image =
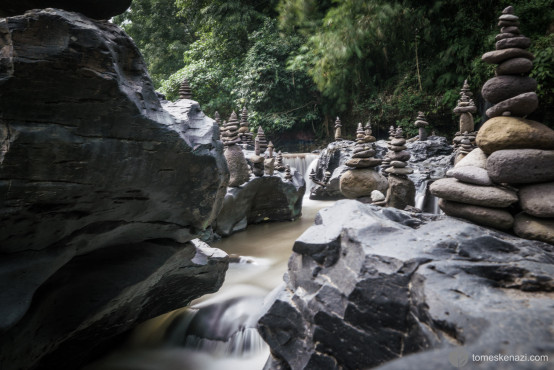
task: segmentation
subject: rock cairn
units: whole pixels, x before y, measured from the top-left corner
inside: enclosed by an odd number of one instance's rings
[[[277,154],[276,159],[275,170],[282,172],[285,170],[285,167],[283,163],[283,156],[281,151],[280,150]]]
[[[511,6],[504,9],[499,19],[500,33],[496,38],[496,50],[483,55],[483,60],[489,63],[498,64],[495,77],[487,81],[483,87],[482,94],[487,100],[495,105],[486,112],[491,118],[483,124],[476,137],[477,148],[470,152],[446,174],[452,177],[439,180],[431,185],[431,192],[441,198],[439,205],[447,215],[465,218],[478,224],[505,230],[512,230],[520,237],[545,241],[554,244],[554,131],[541,123],[521,118],[534,110],[537,106],[534,80],[526,75],[532,67],[533,55],[526,50],[530,43],[529,39],[521,35],[518,27],[519,21]]]
[[[384,171],[389,174],[388,181],[388,188],[386,192],[386,198],[384,202],[387,207],[394,207],[400,209],[405,209],[406,207],[415,205],[415,184],[406,176],[413,173],[413,169],[407,166],[407,162],[411,156],[407,150],[405,137],[402,128],[398,127],[395,131],[393,137],[388,146],[388,150],[387,156],[390,160],[390,167]]]
[[[343,195],[348,198],[370,197],[372,190],[382,190],[386,189],[387,185],[386,179],[374,169],[381,164],[382,160],[374,157],[376,151],[374,147],[375,137],[371,135],[371,128],[364,130],[360,122],[357,129],[356,141],[352,157],[344,164],[353,168],[343,173],[340,179],[340,190]]]
[[[249,129],[248,116],[248,112],[246,106],[242,108],[239,132],[239,138],[241,139],[241,143],[244,144],[249,145],[253,145],[253,135],[250,131]]]
[[[180,86],[179,93],[180,99],[192,99],[191,90],[188,80],[185,77],[184,79]]]
[[[285,173],[285,177],[284,175],[285,181],[292,181],[292,176],[291,172],[290,165],[287,164],[286,166]]]
[[[485,112],[490,119],[499,116],[514,116],[523,117],[532,112],[538,107],[538,98],[535,92],[537,85],[536,81],[528,75],[532,68],[534,56],[527,50],[531,43],[530,39],[522,35],[519,29],[519,18],[514,13],[514,8],[510,6],[503,10],[498,24],[501,28],[501,33],[496,36],[496,50],[486,53],[482,57],[483,61],[492,64],[498,64],[495,77],[487,81],[482,88],[482,94],[485,99],[494,105]]]
[[[467,154],[468,147],[466,142],[464,149],[461,149],[462,141],[464,138],[468,138],[471,149],[475,148],[475,139],[477,132],[474,131],[474,124],[473,113],[476,113],[477,109],[471,97],[473,96],[466,79],[460,92],[460,98],[456,106],[453,111],[456,114],[460,116],[459,121],[459,130],[455,135],[453,142],[456,151],[455,158],[455,164]]]
[[[388,172],[387,174],[386,170],[391,167],[391,160],[389,156],[388,157],[389,152],[387,152],[384,156],[380,169],[381,169],[381,174],[385,176],[386,177],[388,177]],[[386,142],[388,147],[394,138],[396,131],[396,130],[392,124],[389,128],[389,137],[387,142]]]
[[[255,146],[254,154],[249,158],[251,163],[252,163],[252,171],[255,176],[260,177],[264,175],[264,158],[261,154],[260,141],[259,136],[256,136],[256,137],[254,141],[254,148]]]
[[[236,114],[233,110],[228,122],[223,123],[222,134],[222,140],[225,146],[224,156],[226,158],[230,174],[229,186],[234,187],[240,186],[240,185],[249,180],[249,168],[241,147],[237,145],[240,141],[238,134],[239,122]]]
[[[268,149],[265,154],[264,165],[264,171],[266,175],[271,176],[272,176],[274,172],[275,162],[275,158],[273,154],[274,148],[274,146],[270,140],[267,150]]]
[[[267,140],[263,129],[260,125],[258,129],[257,135],[256,137],[258,138],[260,147],[260,153],[263,154],[266,150],[268,145]]]
[[[335,129],[334,137],[335,141],[342,141],[342,126],[340,118],[337,116],[334,127]]]
[[[414,123],[415,126],[418,127],[419,131],[419,135],[418,137],[420,141],[426,141],[428,136],[427,134],[426,127],[430,125],[429,124],[426,120],[424,113],[420,111]]]

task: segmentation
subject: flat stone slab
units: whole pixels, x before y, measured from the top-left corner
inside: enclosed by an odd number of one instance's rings
[[[459,167],[457,166],[451,169],[447,172],[447,176],[456,178],[458,180],[466,183],[485,186],[493,185],[493,184],[486,170],[486,169],[474,166],[463,166]]]
[[[539,217],[554,218],[554,182],[549,182],[547,183],[541,183],[524,186],[519,189],[519,196],[522,209],[528,214],[532,216]]]
[[[536,92],[527,92],[502,101],[499,103],[488,109],[487,108],[486,115],[489,117],[493,117],[500,116],[509,111],[509,116],[525,116],[531,113],[536,110],[539,104],[538,98]]]
[[[491,64],[498,64],[504,61],[509,59],[523,57],[531,60],[535,59],[532,53],[526,50],[518,48],[510,48],[508,49],[496,50],[483,54],[482,59],[484,61]]]
[[[467,166],[472,166],[482,168],[486,168],[486,164],[487,156],[480,148],[475,148],[456,164],[456,168]]]
[[[462,218],[483,226],[492,227],[501,230],[510,230],[514,223],[514,218],[509,212],[503,209],[484,207],[439,199],[439,208],[446,214],[450,216]]]
[[[515,217],[514,227],[514,231],[518,236],[529,239],[538,240],[552,244],[554,244],[554,218],[542,218],[534,217],[522,212]]]
[[[492,186],[482,186],[467,184],[461,182],[453,178],[444,178],[436,181],[431,184],[430,189],[431,193],[436,196],[448,200],[463,203],[495,208],[502,208],[507,207],[518,200],[517,194],[513,191]]]
[[[533,65],[532,61],[526,58],[512,58],[514,59],[509,59],[503,62],[496,68],[496,72],[498,75],[513,74],[520,74],[529,73],[532,69]]]
[[[534,149],[511,149],[509,150],[502,150],[496,151],[489,156],[487,160],[487,170],[490,177],[495,183],[526,184],[554,181],[554,150],[549,151]]]

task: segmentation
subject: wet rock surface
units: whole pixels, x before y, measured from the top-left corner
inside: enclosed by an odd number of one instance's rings
[[[340,178],[342,174],[350,168],[344,164],[352,158],[354,147],[354,141],[341,140],[330,143],[320,154],[318,160],[318,164],[315,170],[317,179],[320,180],[324,179],[326,170],[331,173],[330,179],[325,187],[315,184],[311,189],[307,189],[310,193],[310,199],[321,200],[333,200],[345,198],[340,191]]]
[[[239,187],[228,188],[227,193],[224,199],[222,208],[213,226],[215,232],[223,237],[246,228],[248,224],[277,221],[289,221],[300,217],[302,208],[302,200],[306,189],[305,182],[301,174],[293,169],[291,181],[286,181],[283,173],[276,172],[274,176],[251,177],[249,181]]]
[[[188,242],[202,233],[215,219],[224,197],[229,176],[217,125],[203,114],[196,102],[184,99],[168,105],[169,112],[162,109],[138,50],[130,38],[115,25],[104,21],[94,21],[80,14],[54,9],[28,11],[25,15],[0,20],[2,58],[0,64],[0,189],[1,208],[0,217],[0,333],[0,369],[51,368],[59,359],[66,368],[78,368],[79,362],[139,321],[182,306],[195,297],[218,288],[227,265],[226,258],[212,251],[205,253]],[[174,293],[168,288],[178,285]]]
[[[408,369],[450,368],[449,353],[461,346],[470,353],[483,354],[501,348],[516,353],[554,354],[554,336],[550,329],[554,265],[554,246],[545,243],[521,239],[447,216],[413,215],[407,212],[389,208],[380,208],[351,200],[340,200],[333,207],[320,211],[315,224],[296,241],[281,291],[258,324],[258,330],[270,346],[273,356],[267,366],[273,368],[310,369],[351,369],[372,368],[383,364],[384,369]]]

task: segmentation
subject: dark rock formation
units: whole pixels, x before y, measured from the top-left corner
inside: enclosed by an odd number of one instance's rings
[[[350,168],[344,164],[353,157],[354,142],[345,140],[338,141],[330,143],[321,153],[318,160],[318,164],[315,170],[315,179],[319,180],[323,180],[327,171],[332,174],[326,186],[316,185],[311,189],[307,189],[310,193],[310,199],[323,200],[328,200],[343,199],[344,195],[340,191],[340,175]]]
[[[33,9],[57,8],[80,13],[88,17],[96,19],[109,19],[124,12],[131,4],[132,0],[81,0],[77,1],[73,0],[18,0],[16,1],[5,1],[0,4],[0,17],[9,17],[23,14],[25,11]]]
[[[554,246],[545,243],[529,241],[481,227],[446,216],[414,215],[391,208],[380,208],[351,200],[341,200],[334,206],[319,212],[314,225],[295,242],[284,287],[259,322],[259,331],[271,348],[273,357],[269,365],[273,368],[312,369],[369,369],[396,359],[383,369],[450,369],[449,353],[462,347],[470,353],[482,354],[497,350],[507,353],[554,354],[554,335],[551,330],[552,306],[551,293],[554,289]]]
[[[306,190],[304,179],[300,173],[293,171],[291,180],[285,180],[285,173],[276,172],[274,176],[253,177],[248,182],[237,188],[229,188],[223,202],[223,207],[214,224],[214,231],[223,237],[246,228],[248,224],[277,221],[288,221],[301,217],[302,199]]]
[[[203,114],[196,103],[185,101],[169,104],[169,113],[161,108],[139,52],[130,38],[115,25],[61,10],[50,9],[33,11],[0,21],[0,137],[0,195],[1,203],[0,260],[0,367],[4,369],[29,368],[58,356],[84,359],[101,343],[129,329],[135,322],[181,306],[202,292],[186,287],[192,276],[180,272],[174,257],[184,266],[226,263],[219,258],[198,257],[193,263],[182,257],[199,255],[191,245],[183,244],[199,235],[215,218],[221,206],[229,175],[214,122]],[[220,266],[207,276],[206,291],[218,289],[224,268]],[[140,260],[125,281],[113,265]],[[165,277],[168,285],[183,285],[172,297],[165,288],[154,288]],[[83,296],[77,313],[70,297],[90,295],[90,303]],[[95,270],[107,272],[101,279]]]

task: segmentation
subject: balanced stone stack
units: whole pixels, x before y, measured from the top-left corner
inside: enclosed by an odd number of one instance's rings
[[[477,132],[474,131],[474,122],[473,115],[477,110],[475,104],[471,98],[473,94],[470,89],[466,79],[460,92],[460,98],[456,106],[453,111],[455,114],[460,116],[459,121],[459,130],[455,135],[453,141],[455,149],[458,151],[461,145],[461,142],[466,135],[470,140],[470,144],[475,148],[475,139]],[[458,158],[458,153],[456,153],[455,162],[456,163],[463,158]]]
[[[182,83],[180,87],[179,92],[180,99],[192,99],[191,90],[188,80],[185,78]]]
[[[388,155],[388,151],[384,156],[381,167],[381,173],[386,177],[388,177],[388,172],[387,174],[386,170],[391,167],[391,160]],[[389,137],[387,142],[386,142],[388,147],[389,146],[391,141],[395,138],[394,137],[396,130],[392,124],[389,129]]]
[[[427,140],[427,136],[426,127],[430,125],[429,124],[426,120],[424,113],[420,111],[419,113],[418,111],[418,115],[414,124],[419,130],[419,135],[418,137],[420,141],[424,141]]]
[[[335,141],[342,141],[342,134],[341,130],[342,126],[340,118],[337,115],[334,128],[335,128],[335,132],[334,137]]]
[[[267,141],[263,128],[260,126],[259,126],[256,138],[258,138],[260,147],[260,153],[263,154],[267,148],[268,144]]]
[[[406,176],[413,173],[413,169],[407,166],[407,162],[411,156],[407,149],[403,131],[399,126],[396,130],[393,138],[388,146],[389,150],[387,155],[390,160],[390,167],[384,171],[389,174],[388,183],[389,184],[386,196],[386,206],[400,209],[404,209],[408,206],[415,206],[415,188],[414,183]]]
[[[370,197],[372,190],[377,190],[384,191],[388,185],[386,179],[374,169],[381,164],[382,160],[374,157],[376,153],[375,148],[372,146],[376,139],[372,136],[370,127],[365,131],[360,122],[357,131],[357,138],[352,158],[345,163],[348,167],[355,167],[342,174],[339,185],[341,193],[348,198]]]
[[[264,173],[267,175],[272,176],[274,171],[275,163],[275,158],[273,154],[274,148],[274,144],[270,141],[268,145],[268,149],[266,153],[265,152],[264,167]]]
[[[229,186],[234,187],[239,186],[249,180],[249,168],[241,147],[237,145],[240,141],[238,134],[239,122],[236,113],[233,111],[228,121],[223,124],[221,136],[225,147],[224,155],[227,161],[230,174]]]
[[[513,229],[516,234],[525,238],[540,240],[554,244],[554,130],[538,122],[521,118],[536,109],[538,103],[535,92],[536,82],[527,75],[532,66],[533,55],[526,50],[530,43],[529,39],[521,35],[518,27],[519,19],[513,13],[513,8],[508,6],[500,17],[501,33],[497,36],[496,51],[483,54],[483,60],[489,63],[499,64],[496,71],[497,76],[486,82],[482,90],[482,96],[495,105],[486,111],[490,119],[483,124],[476,137],[477,148],[460,161],[449,173],[453,178],[437,180],[431,187],[431,193],[442,198],[439,204],[444,212],[450,215],[468,219],[476,223],[505,230]]]
[[[241,143],[244,144],[249,145],[253,145],[253,135],[250,131],[249,129],[248,116],[248,112],[245,105],[242,110],[241,114],[241,118],[239,132],[239,138],[241,139]]]
[[[287,164],[286,166],[284,179],[287,181],[291,182],[292,180],[292,176],[291,172],[290,165]]]
[[[280,150],[277,154],[276,159],[275,170],[282,172],[285,170],[285,167],[283,163],[283,156],[281,151]]]
[[[260,177],[264,175],[264,158],[265,157],[261,156],[260,141],[259,136],[256,136],[255,141],[254,139],[255,145],[255,153],[249,158],[251,163],[252,163],[252,171],[255,176]]]
[[[221,126],[222,123],[221,120],[220,116],[217,110],[214,114],[214,119],[218,126]]]

